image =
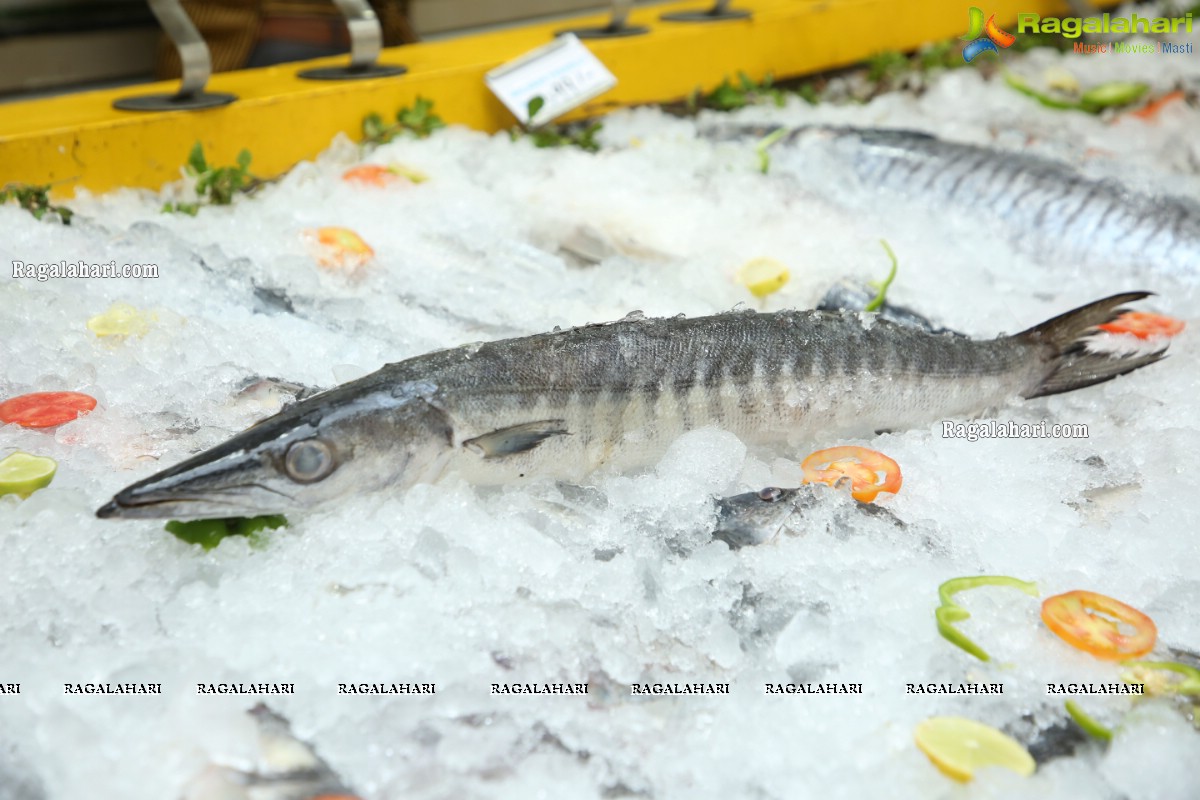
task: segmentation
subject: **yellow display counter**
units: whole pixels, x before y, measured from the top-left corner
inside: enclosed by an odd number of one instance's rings
[[[433,99],[436,113],[446,121],[492,132],[513,125],[515,120],[483,84],[485,72],[547,42],[563,27],[605,24],[604,16],[534,25],[384,50],[379,63],[407,65],[409,72],[399,77],[335,82],[302,80],[295,75],[303,67],[346,64],[347,56],[215,75],[208,84],[209,91],[234,93],[239,99],[229,106],[199,111],[137,112],[114,110],[113,100],[131,95],[175,91],[175,83],[149,84],[0,105],[0,173],[6,182],[53,184],[56,196],[69,197],[80,187],[99,193],[121,186],[156,188],[176,178],[193,144],[200,140],[212,164],[230,164],[242,147],[251,150],[256,175],[275,175],[324,150],[339,131],[358,139],[363,116],[375,111],[387,118],[419,96]],[[616,87],[571,115],[592,116],[616,107],[679,99],[698,87],[708,90],[741,70],[756,80],[771,72],[778,80],[848,65],[884,50],[901,50],[964,33],[968,24],[967,5],[945,0],[741,0],[736,6],[754,12],[750,18],[710,23],[684,23],[659,20],[664,12],[703,8],[701,1],[640,7],[629,22],[651,28],[646,35],[588,41],[588,46],[619,79]],[[1066,5],[1046,0],[995,0],[985,9],[1002,25],[1013,23],[1018,12],[1063,13]]]

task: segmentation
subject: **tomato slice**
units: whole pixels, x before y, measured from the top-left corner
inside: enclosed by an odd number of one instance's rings
[[[873,501],[880,492],[897,493],[902,486],[902,475],[897,462],[880,452],[857,446],[842,446],[817,451],[808,456],[801,465],[804,474],[803,483],[824,483],[834,487],[839,481],[849,478],[851,482],[851,494],[857,500],[864,503]]]
[[[331,268],[343,268],[352,269],[365,265],[374,255],[374,251],[355,231],[343,227],[329,226],[305,231],[305,237],[309,243],[313,256],[321,266]]]
[[[379,187],[384,187],[398,181],[398,176],[394,170],[387,166],[375,164],[364,164],[346,170],[341,176],[344,181]]]
[[[1172,337],[1184,330],[1185,324],[1182,320],[1149,312],[1130,311],[1123,314],[1111,322],[1099,325],[1100,329],[1113,333],[1131,335],[1141,339],[1147,339],[1159,337]]]
[[[53,427],[71,421],[95,408],[97,404],[96,399],[86,394],[75,392],[38,392],[12,398],[0,404],[0,422],[7,424],[13,423],[29,428],[42,428]]]
[[[1153,649],[1157,636],[1157,628],[1150,618],[1138,610],[1110,597],[1092,592],[1076,590],[1048,598],[1043,602],[1041,616],[1047,627],[1070,645],[1105,660],[1123,660],[1143,656]],[[1134,630],[1130,633],[1123,633],[1118,623],[1123,623]]]

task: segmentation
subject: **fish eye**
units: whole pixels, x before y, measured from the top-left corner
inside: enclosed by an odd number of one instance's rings
[[[758,498],[766,502],[775,502],[781,499],[784,493],[782,489],[778,487],[767,487],[762,489],[758,493]]]
[[[284,461],[284,467],[289,478],[299,483],[309,483],[321,480],[331,473],[336,465],[332,449],[325,441],[314,438],[293,443],[288,449]]]

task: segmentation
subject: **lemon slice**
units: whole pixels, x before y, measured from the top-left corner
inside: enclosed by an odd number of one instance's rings
[[[155,315],[143,313],[131,305],[120,303],[115,303],[106,311],[89,319],[86,326],[98,337],[111,336],[115,337],[136,336],[143,336],[149,331],[150,323],[155,319]]]
[[[421,171],[406,166],[402,164],[394,162],[388,166],[392,173],[409,181],[414,184],[418,184],[423,183],[429,180],[429,176]]]
[[[958,717],[934,717],[924,721],[917,726],[914,733],[916,743],[938,769],[950,777],[963,782],[971,780],[976,769],[985,766],[1002,766],[1024,776],[1032,775],[1037,766],[1029,752],[1015,739],[992,727],[969,719]]]
[[[1051,66],[1043,72],[1043,79],[1048,87],[1075,95],[1080,93],[1080,84],[1078,78],[1070,71],[1060,66]]]
[[[35,491],[50,484],[56,472],[57,464],[52,458],[35,456],[18,451],[0,461],[0,495],[13,494],[26,498]]]
[[[748,288],[751,293],[760,298],[765,297],[777,291],[787,283],[790,277],[788,269],[781,263],[773,259],[764,257],[751,260],[738,269],[737,280]]]

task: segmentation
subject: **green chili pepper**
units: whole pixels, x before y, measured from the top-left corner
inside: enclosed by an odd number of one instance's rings
[[[764,174],[768,173],[770,161],[767,149],[785,136],[789,132],[785,127],[781,127],[768,134],[757,142],[755,146],[756,152],[758,156],[760,171]]]
[[[1097,739],[1108,742],[1112,739],[1112,731],[1098,722],[1082,710],[1075,702],[1068,700],[1065,704],[1066,711],[1079,726],[1089,735]]]
[[[1124,662],[1123,666],[1136,670],[1137,669],[1175,673],[1183,676],[1182,680],[1168,685],[1167,691],[1158,691],[1158,687],[1147,687],[1149,694],[1200,695],[1200,671],[1190,666],[1176,662],[1136,661]],[[1130,672],[1122,673],[1122,679],[1129,683],[1140,683],[1146,686],[1146,681],[1138,679],[1136,675]]]
[[[880,284],[871,284],[877,288],[877,295],[864,307],[864,311],[871,312],[878,311],[884,305],[887,291],[894,280],[896,276],[898,268],[898,261],[892,249],[886,240],[879,240],[886,252],[890,261],[890,270],[888,275]]]
[[[1106,83],[1093,87],[1082,94],[1077,101],[1058,98],[1036,90],[1020,77],[1008,71],[1004,71],[1003,78],[1006,84],[1018,92],[1034,99],[1044,106],[1057,109],[1082,111],[1095,114],[1106,108],[1128,105],[1137,101],[1149,90],[1148,84],[1120,81]]]
[[[1001,586],[1015,588],[1037,598],[1039,594],[1036,584],[1007,576],[977,576],[955,578],[942,583],[938,590],[941,605],[934,611],[939,633],[948,641],[983,661],[990,661],[990,656],[963,633],[954,627],[954,623],[961,622],[971,617],[970,613],[955,603],[952,596],[959,592],[982,586]]]
[[[1140,99],[1149,89],[1148,84],[1129,82],[1118,81],[1106,83],[1092,88],[1080,95],[1080,104],[1085,110],[1096,111],[1107,107],[1128,105]]]

